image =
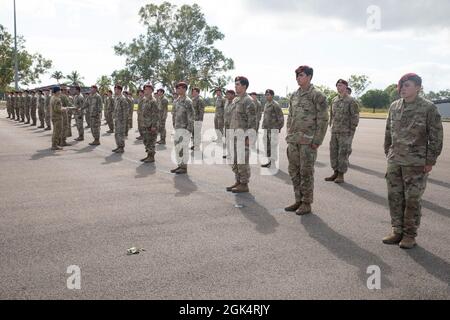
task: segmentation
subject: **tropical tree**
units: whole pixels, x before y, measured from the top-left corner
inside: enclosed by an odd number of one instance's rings
[[[112,84],[112,80],[109,76],[105,75],[103,75],[97,80],[97,84],[99,88],[99,90],[102,94],[108,91],[110,88]]]
[[[68,75],[66,75],[66,79],[68,79],[72,85],[75,85],[84,86],[84,83],[82,82],[83,76],[82,78],[78,71],[73,71]]]
[[[56,80],[59,85],[59,81],[64,78],[64,76],[62,72],[60,71],[56,71],[51,75],[51,78],[57,79]]]
[[[137,82],[137,78],[136,77],[131,71],[126,69],[121,69],[123,70],[118,70],[114,71],[111,75],[112,80],[114,84],[120,84],[123,86],[124,90],[136,91],[137,87],[135,83]]]

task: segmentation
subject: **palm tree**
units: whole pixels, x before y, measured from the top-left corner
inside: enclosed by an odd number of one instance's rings
[[[77,85],[84,86],[83,82],[80,80],[84,79],[84,78],[80,76],[79,72],[75,71],[73,71],[68,75],[67,74],[66,79],[70,80],[71,84],[73,85]]]
[[[99,85],[99,90],[102,94],[107,92],[112,84],[112,79],[106,75],[102,75],[97,81],[98,87]]]
[[[59,84],[59,80],[63,79],[64,77],[62,72],[60,71],[56,71],[51,75],[51,79],[52,78],[56,79],[58,84]]]

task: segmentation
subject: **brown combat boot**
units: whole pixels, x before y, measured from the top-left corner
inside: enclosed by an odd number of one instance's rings
[[[394,233],[394,232],[388,236],[384,237],[382,240],[383,243],[386,244],[391,245],[395,245],[399,244],[402,239],[403,235],[402,234]]]
[[[124,148],[123,147],[119,147],[116,151],[113,152],[117,153],[124,153]]]
[[[339,172],[338,174],[338,171],[334,171],[334,174],[332,176],[325,178],[325,181],[330,181],[328,182],[332,181],[336,181],[335,180],[338,176]]]
[[[238,185],[239,187],[240,182],[238,181],[236,181],[235,184],[234,184],[231,186],[226,188],[227,193],[228,192],[232,192],[232,189],[237,187]]]
[[[248,184],[246,183],[240,183],[237,187],[233,188],[232,191],[234,193],[245,193],[249,192]]]
[[[154,155],[153,154],[149,154],[147,158],[142,162],[147,163],[154,163],[155,161]]]
[[[179,168],[180,170],[180,166],[179,166],[174,169],[170,170],[171,173],[176,173],[176,170],[177,172]]]
[[[399,244],[400,248],[405,249],[412,249],[415,245],[416,247],[416,242],[414,237],[408,235],[404,235],[402,239]]]
[[[301,203],[302,202],[296,202],[296,203],[292,205],[285,208],[284,210],[288,212],[294,212],[300,207]]]
[[[63,150],[63,148],[56,146],[52,146],[51,149],[52,150],[56,151],[59,150]]]
[[[339,184],[344,183],[344,174],[339,172],[335,180],[334,181],[334,182]]]
[[[302,202],[300,206],[296,212],[297,215],[301,216],[305,215],[310,214],[312,210],[311,209],[311,205],[310,203],[306,203]]]
[[[182,167],[178,168],[175,172],[175,174],[187,174],[187,168],[180,168]]]
[[[90,145],[94,145],[92,146],[96,145],[100,145],[99,139],[96,139],[92,142],[88,144]]]
[[[267,163],[260,166],[263,168],[270,168],[271,164],[271,161],[270,161]]]

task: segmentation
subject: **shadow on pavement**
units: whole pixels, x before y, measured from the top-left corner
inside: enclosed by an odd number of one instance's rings
[[[287,184],[290,185],[292,184],[292,181],[289,174],[281,170],[278,170],[277,174],[276,174],[273,176],[283,181]]]
[[[103,165],[105,165],[119,162],[123,160],[122,158],[122,154],[114,153],[112,153],[112,154],[106,157],[105,158],[105,162],[100,163]]]
[[[365,286],[370,275],[367,272],[367,268],[372,265],[378,266],[381,270],[382,279],[381,283],[384,288],[388,287],[392,287],[392,283],[385,277],[392,272],[391,267],[385,263],[382,259],[369,251],[359,246],[353,241],[338,233],[331,228],[319,217],[313,214],[310,214],[301,218],[301,222],[307,232],[309,233],[310,237],[317,241],[339,259],[350,265],[358,268],[358,276]]]
[[[77,151],[76,153],[84,153],[91,152],[96,148],[93,146],[89,146],[89,145]]]
[[[407,250],[408,255],[417,263],[421,265],[427,272],[436,278],[450,286],[450,264],[446,261],[419,246],[417,246],[411,250]]]
[[[236,194],[235,197],[236,205],[243,206],[239,208],[239,209],[243,216],[250,221],[256,225],[256,230],[260,233],[265,235],[270,234],[276,232],[276,228],[280,225],[277,221],[270,213],[267,209],[258,203],[252,194],[248,193],[246,194]]]
[[[52,148],[47,148],[49,149],[37,150],[35,154],[31,156],[30,160],[38,160],[43,158],[48,157],[58,156],[58,153],[62,152],[62,150],[60,151],[55,151],[50,149]]]
[[[183,197],[188,196],[192,193],[198,190],[197,185],[192,181],[188,175],[175,175],[174,178],[174,187],[178,190],[176,194],[175,193],[175,197]]]
[[[155,164],[146,164],[144,163],[142,164],[136,168],[136,173],[138,174],[134,177],[137,178],[144,178],[150,175],[151,175],[155,174],[156,170]]]

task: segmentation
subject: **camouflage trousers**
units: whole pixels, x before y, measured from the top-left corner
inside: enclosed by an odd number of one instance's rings
[[[133,128],[133,109],[131,109],[128,114],[127,130],[127,131],[132,128]]]
[[[216,115],[214,119],[214,127],[216,131],[217,136],[219,130],[220,132],[223,137],[224,133],[224,117],[222,116],[218,116]]]
[[[245,144],[244,149],[245,154],[244,155],[245,159],[244,163],[239,163],[238,158],[238,146],[237,137],[234,137],[234,141],[232,141],[232,145],[234,152],[233,159],[232,170],[235,175],[235,180],[243,184],[248,184],[251,176],[251,170],[249,162],[250,150],[249,145]]]
[[[69,115],[67,110],[65,111],[63,111],[63,141],[66,141],[66,138],[72,136],[72,132],[71,128],[69,124]]]
[[[90,118],[90,122],[91,132],[95,140],[99,140],[100,138],[100,134],[101,120],[100,115],[95,115],[91,114]]]
[[[15,111],[16,119],[19,120],[20,120],[20,107],[18,106],[15,107]]]
[[[85,117],[88,128],[89,127],[91,126],[91,118],[90,111],[87,109],[85,112]]]
[[[266,155],[269,159],[270,160],[277,160],[277,152],[274,152],[274,156],[272,159],[272,141],[274,138],[274,134],[276,133],[272,133],[272,130],[275,130],[280,131],[277,129],[265,129],[266,131],[264,132],[263,141],[264,146],[266,151]],[[278,141],[275,140],[276,144],[277,145],[278,145]]]
[[[41,105],[38,108],[38,116],[40,123],[41,126],[44,126],[45,124],[45,116],[44,107],[45,106]]]
[[[424,167],[420,166],[411,167],[398,165],[393,163],[388,163],[386,177],[388,193],[388,197],[391,219],[391,223],[394,233],[401,234],[405,234],[413,237],[417,237],[417,230],[420,224],[421,218],[421,199],[426,187],[428,175],[423,172]]]
[[[153,155],[155,154],[155,146],[157,138],[157,131],[153,132],[150,131],[151,128],[147,127],[143,127],[143,134],[144,132],[143,140],[146,150],[147,153]]]
[[[138,112],[137,115],[138,130],[141,137],[144,137],[144,130],[143,121],[143,117],[141,112]]]
[[[72,110],[68,110],[67,112],[68,126],[69,129],[68,132],[69,135],[67,136],[70,137],[72,136],[72,128],[71,130],[72,124],[72,120],[73,112]]]
[[[83,118],[83,114],[80,110],[80,112],[75,113],[75,120],[78,133],[79,137],[84,137],[84,127]]]
[[[46,106],[44,109],[45,115],[45,122],[47,126],[47,127],[51,127],[51,111],[50,106]]]
[[[332,169],[341,173],[345,173],[348,171],[349,159],[350,155],[352,152],[352,143],[354,135],[352,132],[347,134],[343,133],[332,133],[330,143],[330,160]]]
[[[105,119],[107,123],[108,127],[110,131],[114,131],[114,124],[113,113],[112,111],[110,112],[105,113]]]
[[[30,106],[28,105],[27,104],[24,108],[24,114],[27,122],[30,122],[31,119],[30,118],[31,114],[30,116]]]
[[[32,105],[30,108],[30,113],[31,119],[33,124],[36,124],[37,120],[37,113],[36,115],[37,110],[36,105]]]
[[[176,130],[175,132],[174,138],[175,148],[175,154],[178,167],[182,168],[187,169],[187,166],[188,154],[185,154],[183,150],[185,149],[187,150],[189,146],[189,137],[179,136]]]
[[[62,119],[52,119],[53,126],[52,141],[52,147],[55,147],[62,144],[61,138],[62,136]]]
[[[165,119],[159,119],[161,120],[160,123],[158,130],[158,133],[160,134],[160,138],[163,142],[164,141],[166,140],[166,119],[168,118],[163,118]]]
[[[115,120],[114,123],[114,132],[115,140],[117,147],[122,148],[126,147],[125,146],[125,139],[124,141],[126,125],[123,121]]]
[[[20,107],[19,108],[19,112],[21,121],[25,121],[25,108],[26,107],[22,106]]]
[[[296,202],[313,203],[314,176],[314,166],[317,156],[317,150],[312,149],[310,145],[305,145],[290,143],[289,142],[287,150],[287,155],[289,163],[288,169],[293,185]]]

